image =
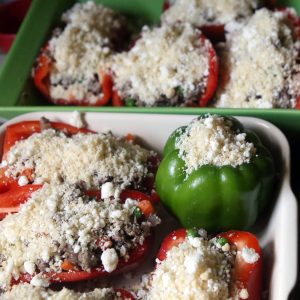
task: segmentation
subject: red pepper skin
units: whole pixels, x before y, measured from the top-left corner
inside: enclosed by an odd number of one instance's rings
[[[98,83],[102,88],[103,96],[96,101],[93,105],[86,100],[78,100],[75,96],[70,99],[55,99],[51,98],[50,91],[50,76],[53,64],[53,60],[49,54],[49,47],[45,46],[41,51],[40,55],[37,59],[37,64],[35,68],[33,73],[33,77],[34,83],[38,90],[45,96],[47,100],[57,105],[69,105],[92,106],[103,106],[107,104],[111,98],[112,92],[112,82],[110,76],[104,72],[101,73],[102,80]]]
[[[132,293],[126,290],[122,289],[115,289],[115,291],[117,291],[120,295],[121,299],[128,300],[136,300],[136,299]]]
[[[204,94],[199,97],[198,104],[199,107],[205,107],[212,98],[216,90],[218,82],[219,66],[217,54],[216,54],[215,50],[212,45],[210,45],[208,53],[209,57],[209,74],[207,80],[207,84],[206,89]],[[113,88],[112,97],[112,102],[113,106],[120,107],[125,105],[124,99],[122,99],[117,90]],[[201,44],[203,44],[204,45],[207,40],[205,36],[203,34],[200,38]]]
[[[233,281],[231,286],[232,294],[237,289],[247,289],[249,295],[248,299],[255,300],[259,300],[261,297],[262,269],[262,251],[259,245],[259,243],[255,236],[249,232],[232,230],[224,233],[218,234],[217,237],[223,237],[227,239],[230,245],[235,245],[237,249],[237,254],[233,271]],[[157,258],[162,262],[167,256],[167,252],[174,247],[185,241],[187,234],[186,229],[179,229],[170,233],[163,241],[160,249],[158,253]],[[244,247],[253,248],[260,257],[257,262],[250,264],[246,263],[241,256],[241,252]]]
[[[262,251],[259,245],[258,241],[254,235],[248,232],[242,231],[236,231],[232,230],[224,233],[219,234],[218,237],[223,237],[227,239],[231,245],[235,245],[237,249],[237,254],[235,262],[233,277],[235,282],[235,287],[240,288],[238,289],[246,288],[249,295],[249,299],[254,300],[259,300],[261,297],[262,285]],[[241,256],[241,252],[244,247],[253,248],[257,254],[258,253],[260,258],[257,262],[250,264],[245,262]]]
[[[32,121],[22,121],[18,123],[12,124],[7,126],[4,139],[2,159],[5,159],[7,153],[14,144],[18,141],[26,139],[32,135],[32,134],[41,132],[41,122],[34,120]],[[50,122],[51,128],[59,130],[65,132],[66,134],[73,135],[79,133],[90,133],[94,132],[85,128],[79,128],[60,122]]]
[[[36,191],[42,187],[41,185],[25,185],[27,186],[18,187],[9,191],[0,194],[0,220],[4,218],[8,213],[13,213],[18,211],[21,204],[25,203],[32,193]]]
[[[4,139],[2,157],[2,161],[6,159],[7,154],[12,146],[18,141],[26,139],[35,133],[41,132],[41,125],[40,121],[23,121],[18,123],[12,124],[7,126]],[[6,176],[5,174],[6,168],[2,167],[0,170],[0,193],[2,193],[19,187],[17,180]],[[78,133],[91,133],[94,132],[85,128],[79,128],[66,124],[59,122],[50,122],[51,128],[53,128],[64,132],[67,134],[72,135]]]

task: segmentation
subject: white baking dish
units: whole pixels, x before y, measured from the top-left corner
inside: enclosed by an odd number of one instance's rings
[[[280,300],[287,299],[296,281],[297,271],[297,203],[290,186],[290,150],[287,140],[281,131],[270,123],[256,118],[246,117],[237,117],[246,127],[255,130],[269,146],[277,162],[280,175],[280,179],[274,189],[278,189],[278,196],[269,212],[257,225],[254,231],[259,238],[264,254],[264,279],[265,295],[274,300]],[[87,113],[83,116],[89,129],[97,131],[106,131],[110,130],[115,134],[120,135],[130,133],[137,135],[145,146],[161,153],[164,145],[171,132],[180,126],[188,124],[195,116],[185,115],[126,114],[98,113]],[[163,236],[173,228],[177,228],[179,224],[165,212],[162,212],[165,218],[161,227],[157,230],[156,243],[152,254],[139,271],[134,273],[133,277],[123,276],[122,284],[130,284],[137,279],[138,275],[152,268],[155,252]],[[0,143],[2,144],[6,125],[24,120],[35,120],[43,116],[53,121],[71,123],[74,118],[74,113],[66,112],[39,112],[22,115],[10,120],[0,127]]]

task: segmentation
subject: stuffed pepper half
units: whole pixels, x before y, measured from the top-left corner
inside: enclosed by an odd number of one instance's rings
[[[29,282],[34,285],[46,287],[53,282],[68,282],[86,280],[121,272],[140,263],[149,250],[152,228],[159,224],[160,220],[156,215],[150,198],[145,195],[128,190],[119,195],[108,193],[105,183],[100,190],[87,190],[78,183],[56,185],[44,184],[42,188],[32,193],[26,203],[22,205],[17,213],[8,215],[5,219],[0,222],[0,286],[1,290],[8,290],[11,285],[24,282]]]
[[[193,228],[188,230],[182,229],[177,230],[168,235],[163,242],[160,250],[158,254],[157,266],[152,275],[152,279],[149,294],[147,299],[151,300],[166,299],[190,300],[194,299],[219,300],[225,300],[230,299],[234,300],[243,299],[259,300],[261,296],[262,270],[262,252],[258,242],[255,236],[248,232],[238,231],[231,231],[223,233],[213,238],[209,239],[205,231]]]
[[[162,15],[161,20],[163,24],[173,24],[178,21],[191,23],[192,25],[201,29],[203,33],[213,40],[216,41],[224,39],[224,29],[225,25],[233,21],[242,21],[252,16],[255,10],[264,4],[271,5],[276,1],[270,0],[265,1],[257,0],[228,0],[224,1],[216,0],[180,0],[172,1],[166,0],[164,6],[164,12]]]
[[[109,132],[105,133],[96,133],[84,128],[77,128],[67,124],[55,122],[51,122],[43,118],[39,121],[25,121],[7,126],[3,148],[3,156],[0,171],[0,213],[4,214],[17,211],[19,204],[23,203],[31,193],[45,183],[56,184],[66,183],[73,184],[80,184],[87,189],[99,189],[104,186],[111,195],[118,194],[125,189],[132,189],[156,196],[153,187],[155,174],[159,161],[156,154],[152,151],[147,150],[134,143],[132,134],[126,137],[116,136]]]
[[[300,65],[299,61],[300,53],[300,20],[294,10],[288,9],[273,12],[264,8],[258,11],[246,22],[241,26],[233,26],[228,33],[226,43],[220,52],[220,83],[214,105],[218,107],[251,108],[300,108]]]
[[[216,54],[210,41],[205,38],[199,30],[194,28],[188,23],[177,23],[171,26],[164,26],[152,29],[145,27],[140,37],[130,51],[114,56],[111,65],[111,71],[113,82],[113,104],[116,106],[128,105],[129,106],[206,106],[208,102],[212,97],[216,89],[218,76],[218,63]]]
[[[246,130],[239,121],[233,118],[214,115],[206,115],[194,120],[187,126],[177,129],[169,138],[164,149],[164,157],[159,167],[156,178],[156,188],[162,202],[179,220],[184,227],[204,227],[210,230],[237,228],[241,229],[253,225],[259,214],[266,205],[272,194],[275,175],[275,170],[273,158],[269,151],[264,147],[260,140],[254,132]]]
[[[55,29],[53,36],[42,50],[37,60],[36,65],[33,70],[33,76],[35,85],[44,95],[47,99],[56,104],[69,105],[84,105],[101,106],[106,104],[111,99],[111,82],[109,76],[105,74],[105,64],[110,55],[118,50],[126,34],[126,25],[125,18],[111,9],[90,1],[83,4],[77,4],[62,16],[62,21],[67,24],[64,29]]]

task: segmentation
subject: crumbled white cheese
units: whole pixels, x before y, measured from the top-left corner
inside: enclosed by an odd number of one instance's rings
[[[28,184],[29,182],[28,178],[25,176],[20,176],[18,180],[18,185],[20,186],[24,186]]]
[[[105,270],[106,271],[110,273],[115,270],[118,264],[119,260],[118,256],[115,250],[116,249],[111,248],[110,249],[106,249],[101,255],[101,261]]]
[[[6,167],[8,164],[9,163],[5,160],[1,160],[3,161],[1,162],[0,167]]]
[[[36,267],[35,264],[29,261],[26,261],[24,264],[24,268],[25,272],[31,274],[29,275],[33,275],[35,271]]]
[[[255,252],[255,249],[251,248],[244,247],[242,250],[241,255],[243,259],[246,263],[251,264],[255,263],[259,260],[260,256],[259,254]]]
[[[83,100],[92,105],[103,96],[100,86],[102,79],[102,73],[106,59],[113,53],[113,42],[117,37],[124,24],[124,19],[116,11],[91,1],[82,4],[78,3],[74,7],[64,14],[62,20],[67,23],[63,31],[53,36],[49,43],[49,49],[53,62],[50,78],[50,94],[53,99],[79,100]]]
[[[173,24],[179,21],[184,22],[189,22],[195,26],[200,27],[204,25],[217,24],[225,24],[231,21],[243,19],[252,15],[254,10],[257,8],[261,1],[257,0],[184,0],[176,0],[170,8],[163,13],[161,19],[163,24]]]
[[[101,197],[105,199],[106,198],[113,197],[115,192],[115,188],[113,183],[111,182],[108,182],[104,183],[101,187]]]
[[[167,254],[167,258],[163,261],[159,263],[152,275],[151,287],[146,299],[151,300],[157,300],[162,299],[166,300],[181,299],[193,299],[202,300],[206,299],[215,300],[226,300],[229,298],[230,278],[230,274],[232,266],[226,258],[225,254],[212,244],[212,242],[201,238],[195,238],[197,242],[193,243],[193,238],[189,238],[178,246],[172,248]]]
[[[130,51],[114,56],[111,67],[114,79],[115,88],[123,99],[130,98],[137,100],[137,105],[152,106],[160,102],[166,101],[170,105],[180,104],[178,93],[179,88],[186,102],[192,101],[192,98],[198,99],[200,94],[205,92],[208,73],[209,75],[209,48],[212,46],[208,40],[204,41],[200,39],[202,33],[197,29],[193,28],[189,23],[171,25],[151,29],[144,27],[140,37]]]
[[[249,294],[247,290],[248,289],[242,289],[239,293],[239,297],[242,299],[248,299],[249,298]]]
[[[82,128],[86,127],[86,125],[83,117],[83,113],[78,111],[74,111],[71,116],[70,123],[72,125],[78,128]]]
[[[300,65],[298,60],[300,49],[300,41],[297,41],[295,30],[288,19],[286,12],[273,12],[266,9],[260,9],[247,21],[241,27],[241,23],[236,26],[232,24],[227,27],[228,33],[225,47],[221,51],[221,64],[222,80],[217,93],[215,106],[220,107],[263,108],[295,108],[297,98],[300,96]],[[289,14],[296,14],[290,9]]]
[[[231,165],[231,166],[235,167],[245,163],[249,163],[251,159],[255,154],[256,150],[252,143],[247,142],[245,133],[238,132],[232,128],[233,124],[230,120],[223,117],[211,115],[208,115],[194,120],[189,124],[185,131],[176,141],[176,148],[179,149],[179,155],[185,162],[187,175],[189,174],[203,165],[211,164],[217,166]]]
[[[50,284],[48,279],[44,277],[43,276],[42,274],[38,274],[36,275],[31,279],[30,284],[37,287],[48,287]]]
[[[8,153],[8,164],[6,174],[17,178],[18,174],[27,169],[34,170],[33,177],[39,179],[34,181],[36,183],[41,182],[45,182],[58,184],[62,182],[75,183],[82,181],[87,185],[87,188],[98,188],[100,184],[110,178],[116,182],[122,183],[124,187],[133,182],[139,182],[148,174],[147,161],[151,152],[144,149],[139,146],[129,142],[121,137],[115,137],[111,133],[103,134],[84,134],[80,133],[72,136],[68,136],[62,132],[59,132],[52,129],[48,129],[38,133],[34,134],[27,139],[18,142],[12,147]],[[28,183],[22,175],[19,180],[20,185]],[[116,187],[116,195],[119,194]]]
[[[1,294],[1,300],[29,299],[32,300],[100,300],[113,299],[116,292],[112,289],[106,288],[100,289],[98,288],[90,292],[81,293],[71,290],[64,288],[59,291],[55,291],[38,286],[39,287],[28,284],[20,284],[12,287],[10,291]]]
[[[229,243],[227,243],[221,247],[222,251],[224,251],[225,252],[230,250],[230,246]]]

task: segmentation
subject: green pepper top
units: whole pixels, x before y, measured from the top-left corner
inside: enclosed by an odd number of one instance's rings
[[[179,128],[172,133],[167,142],[164,149],[164,157],[161,163],[156,176],[156,188],[163,204],[177,217],[184,227],[203,227],[209,230],[232,229],[243,229],[253,225],[271,195],[275,178],[275,165],[271,154],[263,145],[255,133],[244,129],[243,125],[235,118],[212,115],[205,115],[195,120],[188,126]]]

